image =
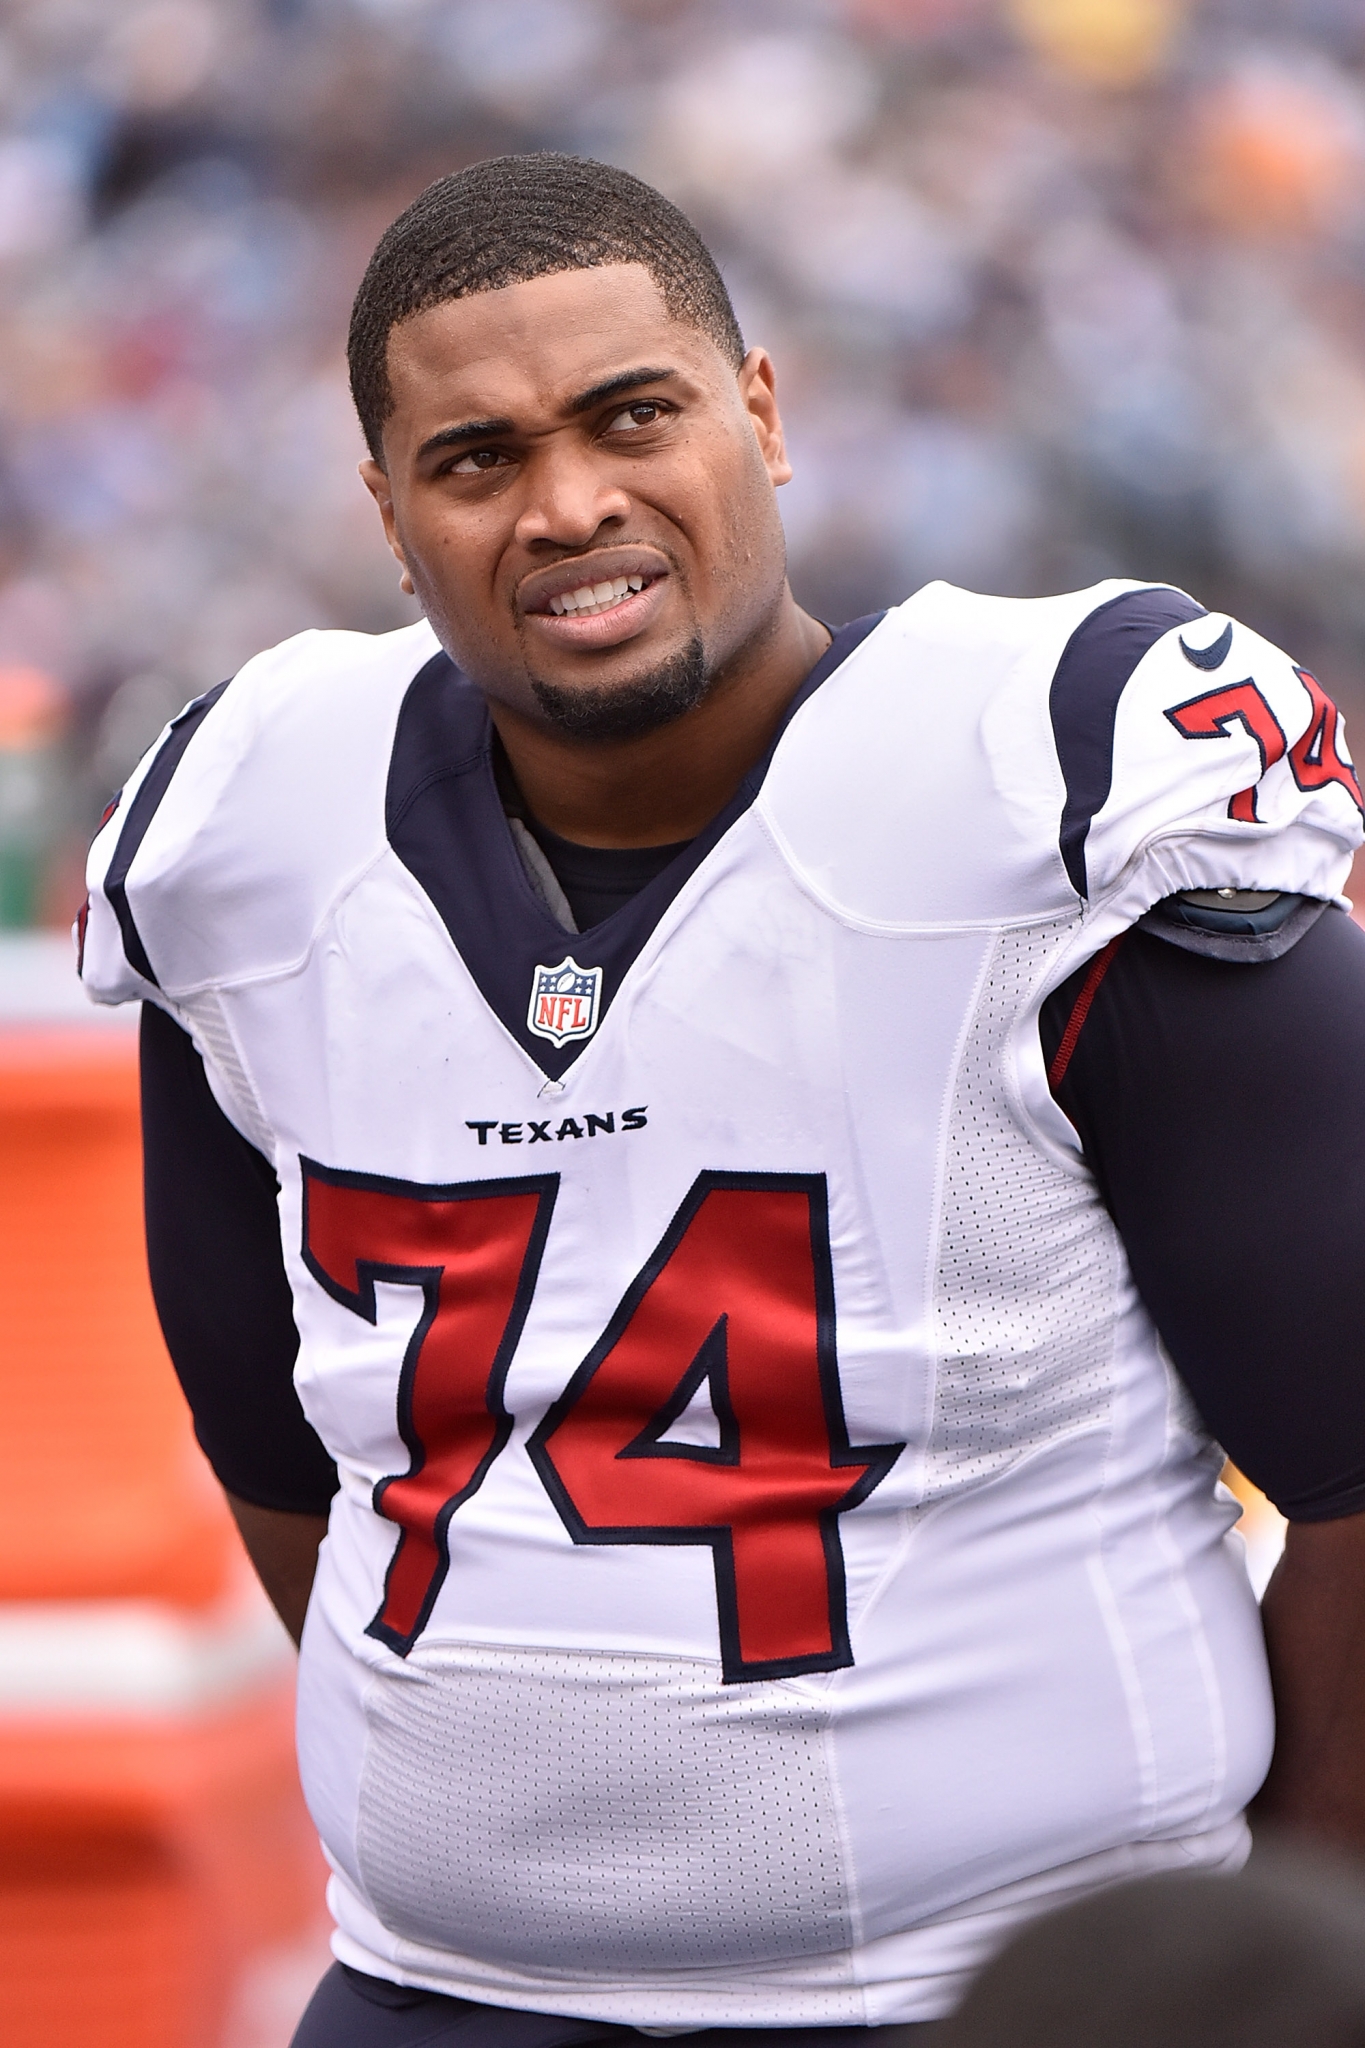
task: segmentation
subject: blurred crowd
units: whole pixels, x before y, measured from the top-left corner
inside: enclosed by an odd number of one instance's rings
[[[353,468],[361,450],[345,387],[343,345],[348,304],[377,232],[430,177],[492,152],[543,146],[602,156],[641,172],[691,211],[721,258],[747,336],[774,349],[798,475],[783,495],[798,597],[826,618],[856,616],[940,575],[979,589],[1035,594],[1122,573],[1175,580],[1291,646],[1365,728],[1365,9],[1359,0],[119,0],[0,0],[0,924],[65,920],[78,900],[79,848],[99,810],[168,715],[261,646],[312,624],[384,630],[413,616]]]

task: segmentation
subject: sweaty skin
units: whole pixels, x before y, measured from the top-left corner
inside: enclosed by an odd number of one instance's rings
[[[673,318],[643,267],[620,265],[557,274],[431,308],[394,329],[388,357],[394,404],[383,430],[383,461],[361,465],[394,553],[445,649],[485,693],[521,790],[535,816],[561,836],[594,846],[668,845],[694,836],[726,802],[773,735],[787,702],[829,642],[827,630],[797,607],[789,588],[774,489],[790,477],[769,356],[754,348],[738,371],[702,332]],[[1255,1817],[1365,1851],[1365,1515],[1292,1527],[1264,1609],[1278,1727],[1275,1757]],[[691,711],[636,737],[591,740],[562,730],[536,695],[536,681],[560,693],[628,691],[701,639],[712,687]],[[230,1501],[259,1577],[297,1642],[325,1521]],[[566,593],[634,577],[641,586],[582,619],[553,609]]]

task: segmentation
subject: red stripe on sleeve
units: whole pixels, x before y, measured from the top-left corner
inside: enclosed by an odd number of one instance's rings
[[[1065,1075],[1083,1027],[1100,985],[1126,933],[1119,933],[1095,956],[1076,999],[1048,1073],[1049,1087],[1055,1092]]]

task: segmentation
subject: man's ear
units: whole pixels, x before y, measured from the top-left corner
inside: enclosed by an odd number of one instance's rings
[[[405,594],[415,595],[414,588],[397,533],[391,486],[386,473],[377,461],[367,456],[358,466],[360,476],[377,504],[389,546],[401,568],[400,587]]]
[[[738,386],[741,399],[747,410],[771,481],[776,487],[789,481],[793,472],[786,453],[784,432],[775,393],[775,367],[767,351],[761,347],[749,350],[738,372]]]

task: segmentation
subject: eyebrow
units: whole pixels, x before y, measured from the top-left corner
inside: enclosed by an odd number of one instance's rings
[[[570,414],[578,414],[643,385],[669,380],[679,373],[672,367],[645,366],[624,371],[590,388],[570,401],[567,408]]]
[[[471,442],[501,436],[515,431],[515,423],[507,418],[493,418],[466,422],[440,430],[423,442],[417,450],[416,457],[419,461],[430,454]]]
[[[679,374],[672,367],[644,366],[626,370],[589,388],[568,401],[566,412],[575,416],[642,386],[669,380]],[[500,417],[465,422],[442,429],[420,444],[415,458],[419,461],[432,454],[470,443],[514,433],[517,425],[510,418]]]

